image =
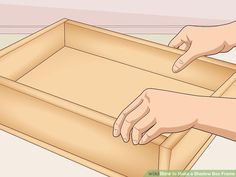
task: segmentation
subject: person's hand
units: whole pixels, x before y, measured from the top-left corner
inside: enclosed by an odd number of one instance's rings
[[[117,137],[117,136],[121,135],[124,141],[124,142],[128,142],[131,136],[134,144],[145,144],[149,142],[158,136],[163,133],[172,132],[176,132],[185,130],[193,127],[197,120],[195,113],[197,112],[199,101],[197,96],[193,96],[171,92],[154,89],[147,89],[139,96],[125,109],[121,113],[117,119],[114,124],[113,135]]]
[[[230,23],[230,24],[219,26],[210,27],[188,26],[184,27],[169,44],[170,47],[172,47],[180,49],[186,51],[185,53],[176,60],[172,68],[173,72],[178,72],[185,68],[188,65],[194,60],[199,57],[204,56],[220,53],[218,52],[226,52],[232,49],[236,44],[236,23]]]

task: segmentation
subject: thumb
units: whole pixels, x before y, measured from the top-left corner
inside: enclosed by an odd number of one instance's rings
[[[193,61],[197,58],[201,56],[197,51],[190,47],[190,49],[177,59],[174,64],[172,68],[172,70],[175,74],[176,73],[182,70],[187,66]]]

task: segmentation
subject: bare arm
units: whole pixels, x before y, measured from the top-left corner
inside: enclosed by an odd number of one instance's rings
[[[219,26],[204,27],[198,26],[187,26],[180,31],[178,35],[169,43],[169,46],[180,49],[186,51],[183,55],[178,58],[172,68],[173,72],[178,72],[185,68],[188,65],[198,57],[210,55],[222,52],[227,52],[236,46],[236,22],[233,22],[228,24]]]
[[[164,91],[156,89],[147,89],[122,112],[114,124],[114,136],[121,136],[125,142],[128,142],[131,136],[133,144],[146,144],[158,136],[163,133],[184,131],[190,128],[195,128],[222,136],[236,141],[236,99],[222,98],[217,98],[196,96]]]
[[[114,125],[114,136],[118,136],[121,135],[124,141],[128,142],[131,136],[134,144],[146,144],[161,134],[168,132],[176,132],[185,130],[193,127],[205,131],[229,138],[236,141],[236,99],[204,97],[169,92],[156,89],[147,89],[120,114]],[[186,51],[183,55],[178,58],[173,66],[173,72],[178,72],[185,68],[189,64],[198,57],[208,55],[215,54],[221,52],[227,52],[236,46],[236,21],[225,25],[210,27],[188,26],[183,29],[169,44],[172,47],[181,49]]]
[[[226,98],[218,98],[200,97],[199,99],[200,103],[200,107],[199,112],[198,119],[196,123],[193,127],[197,128],[198,129],[216,134],[236,141],[236,111],[235,113],[236,107],[236,99]]]

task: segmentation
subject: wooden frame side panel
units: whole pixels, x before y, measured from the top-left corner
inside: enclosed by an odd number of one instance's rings
[[[18,41],[17,42],[10,45],[0,50],[0,57],[1,57],[14,50],[27,43],[36,38],[53,29],[59,25],[64,24],[67,20],[68,22],[68,19],[64,19],[66,18],[62,19],[36,32],[31,34],[28,36]]]
[[[109,176],[112,177],[125,177],[125,176],[111,170],[106,168],[87,160],[72,154],[61,149],[43,142],[38,140],[34,138],[19,132],[11,128],[9,128],[0,124],[0,130],[4,131],[15,136],[33,144],[34,144],[43,148],[59,155],[66,158],[78,163],[94,170]]]
[[[103,124],[78,114],[69,111],[23,93],[17,91],[5,86],[0,85],[0,98],[1,96],[0,105],[1,103],[0,114],[1,118],[0,123],[2,125],[8,127],[33,138],[63,150],[72,154],[88,160],[94,163],[127,176],[142,176],[148,169],[156,169],[158,165],[158,158],[159,146],[153,143],[143,146],[135,146],[131,143],[123,143],[123,141],[112,136],[112,127]]]
[[[164,155],[160,154],[160,156],[159,166],[161,170],[169,170],[167,169],[176,170],[191,169],[191,168],[204,151],[215,137],[213,134],[195,129],[191,129],[188,131],[182,132],[181,131],[179,136],[177,137],[173,137],[178,135],[175,133],[171,134],[160,146],[160,153],[163,151],[166,155]],[[219,97],[224,96],[226,91],[231,88],[232,84],[235,82],[236,78],[236,74],[234,74],[214,93],[213,93],[212,97]]]
[[[175,133],[171,133],[169,137],[164,141],[163,142],[160,146],[159,165],[159,169],[162,170],[169,170],[170,166],[171,156],[172,150],[176,144],[178,144],[189,131],[190,130],[186,130],[186,131]]]
[[[41,35],[34,35],[27,38],[21,42],[15,44],[1,51],[0,66],[0,75],[13,80],[16,80],[42,62],[59,50],[64,47],[64,23],[60,23],[56,25],[58,26],[53,25],[53,27],[38,33]]]
[[[213,63],[201,60],[197,60],[193,62],[190,66],[183,71],[176,74],[172,72],[172,66],[174,62],[179,56],[179,54],[172,52],[170,48],[164,47],[169,49],[165,51],[162,46],[157,44],[155,46],[151,45],[147,45],[144,40],[136,40],[136,38],[130,37],[98,28],[93,27],[86,25],[78,23],[73,23],[69,21],[65,23],[65,44],[66,46],[104,57],[105,58],[118,62],[124,63],[134,67],[137,67],[147,71],[156,73],[168,77],[202,87],[211,90],[215,90],[232,75],[235,71],[234,69],[220,65]],[[206,72],[210,79],[206,80],[205,78]]]
[[[176,144],[176,145],[172,150],[171,154],[172,158],[170,160],[170,164],[169,169],[174,170],[182,170],[186,168],[189,163],[193,160],[196,155],[202,148],[205,143],[211,138],[211,134],[206,132],[200,131],[195,129],[191,129],[184,137],[180,142]]]
[[[0,76],[0,84],[13,89],[19,92],[24,93],[31,96],[39,99],[43,101],[54,105],[75,113],[83,116],[108,126],[113,127],[114,122],[115,118],[92,109],[76,103],[68,101],[64,99],[36,89],[25,85],[20,83],[15,82],[6,78],[4,78]],[[160,145],[167,137],[163,135],[161,135],[153,141],[151,142],[157,145]]]
[[[70,24],[81,27],[86,28],[103,33],[105,32],[106,33],[112,36],[113,36],[128,40],[138,43],[139,43],[153,47],[173,53],[180,55],[181,55],[185,52],[183,51],[178,49],[172,48],[162,44],[157,43],[147,40],[142,39],[127,35],[125,35],[122,33],[120,33],[109,30],[94,26],[79,22],[71,20],[67,20],[66,23],[66,24]],[[200,60],[211,63],[234,69],[236,69],[236,65],[235,64],[220,60],[215,59],[210,57],[200,57],[199,60]]]
[[[233,81],[232,82],[229,88],[223,93],[223,97],[236,98],[236,79]]]

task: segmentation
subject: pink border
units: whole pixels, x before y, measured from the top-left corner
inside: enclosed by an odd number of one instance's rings
[[[0,10],[1,14],[0,19],[0,33],[31,33],[36,31],[62,18],[67,18],[101,27],[124,33],[161,33],[168,34],[177,33],[180,29],[186,25],[210,25],[226,23],[226,21],[220,20],[199,19],[195,18],[181,17],[161,16],[157,15],[140,14],[124,13],[112,12],[96,11],[82,10],[78,9],[58,8],[40,7],[36,7],[20,5],[6,5],[0,4]]]

